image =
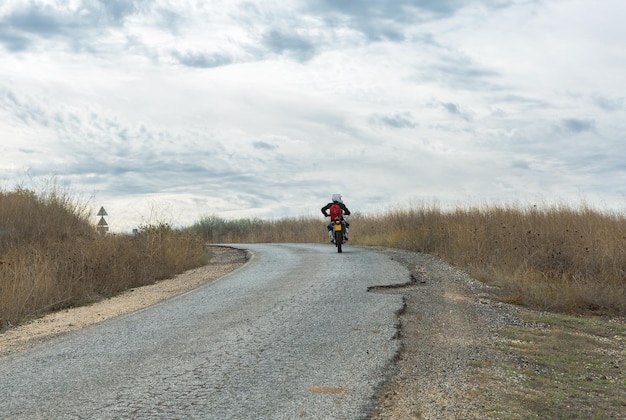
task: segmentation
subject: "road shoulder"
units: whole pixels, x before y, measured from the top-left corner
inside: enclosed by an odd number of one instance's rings
[[[376,293],[401,293],[407,306],[400,316],[402,348],[397,360],[396,369],[376,398],[378,408],[372,419],[446,418],[479,418],[485,396],[479,400],[471,397],[475,384],[469,379],[472,367],[495,356],[489,343],[497,337],[497,331],[503,326],[518,323],[516,307],[499,303],[490,298],[489,286],[472,279],[464,273],[432,256],[392,249],[375,248],[394,260],[406,266],[411,273],[412,283],[394,288],[379,288]]]
[[[80,329],[85,327],[114,317],[141,309],[163,300],[182,294],[231,272],[245,264],[249,258],[248,253],[244,250],[229,247],[211,246],[211,259],[207,265],[185,272],[170,279],[163,280],[153,284],[128,290],[114,297],[97,302],[87,306],[77,307],[50,313],[26,323],[17,326],[0,334],[0,357],[24,350],[46,341],[55,336]]]

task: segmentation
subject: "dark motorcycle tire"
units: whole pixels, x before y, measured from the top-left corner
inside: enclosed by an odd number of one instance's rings
[[[343,236],[343,231],[335,231],[335,243],[337,248],[337,252],[340,253],[342,253]]]

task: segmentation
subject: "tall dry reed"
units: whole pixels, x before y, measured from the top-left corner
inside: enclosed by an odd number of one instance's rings
[[[296,243],[301,242],[319,242],[328,241],[328,236],[324,234],[326,222],[318,219],[308,217],[286,218],[275,220],[266,220],[255,218],[229,220],[211,214],[202,218],[192,226],[190,230],[210,243],[253,243],[286,242]]]
[[[531,207],[527,208],[496,206],[459,208],[446,212],[433,205],[392,211],[381,214],[356,215],[351,218],[351,244],[401,248],[436,255],[480,279],[497,287],[503,300],[542,309],[574,313],[584,311],[612,314],[626,314],[626,219],[622,216],[606,214],[583,205],[578,208],[566,206]],[[210,242],[327,242],[326,222],[318,218],[297,218],[269,221],[250,219],[229,221],[211,215],[191,228]]]
[[[138,235],[99,235],[89,219],[85,207],[59,191],[39,193],[19,188],[12,192],[0,192],[0,330],[27,317],[37,316],[51,310],[86,304],[115,294],[127,289],[151,283],[206,263],[209,257],[202,239],[188,232],[175,230],[165,223],[141,226]]]
[[[543,209],[532,207],[526,209],[494,206],[479,208],[461,208],[448,212],[428,207],[395,211],[381,216],[363,217],[354,222],[355,239],[365,245],[393,246],[436,255],[457,266],[465,269],[477,278],[500,287],[503,300],[549,310],[572,312],[589,311],[616,314],[626,314],[626,218],[619,216],[606,214],[584,206],[573,208],[566,206],[554,206]]]

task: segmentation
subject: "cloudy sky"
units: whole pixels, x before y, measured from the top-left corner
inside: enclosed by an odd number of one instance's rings
[[[626,1],[619,0],[1,0],[0,5],[0,187],[9,191],[16,185],[42,185],[52,179],[89,201],[95,212],[104,205],[112,230],[124,231],[156,219],[186,226],[212,213],[226,218],[249,217],[316,216],[334,191],[342,193],[349,209],[365,213],[424,202],[448,206],[492,203],[581,202],[616,211],[626,210],[626,24]]]

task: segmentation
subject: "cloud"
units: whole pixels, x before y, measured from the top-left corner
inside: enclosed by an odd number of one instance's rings
[[[319,11],[332,11],[343,14],[362,19],[378,19],[400,21],[404,22],[413,21],[416,15],[427,13],[436,17],[448,16],[454,13],[464,2],[456,0],[399,0],[392,2],[384,0],[354,0],[348,1],[316,0],[309,3],[312,8]]]
[[[501,103],[519,105],[523,106],[525,108],[542,109],[546,109],[554,107],[545,99],[519,95],[514,93],[505,93],[501,95],[499,91],[498,94],[494,96],[494,100]]]
[[[592,100],[593,103],[600,108],[606,111],[614,111],[623,110],[625,107],[625,101],[623,97],[607,97],[599,95],[593,95]]]
[[[368,42],[384,41],[401,42],[406,38],[400,21],[410,20],[411,13],[404,1],[392,2],[370,1],[344,1],[338,2],[326,0],[317,0],[309,2],[308,12],[318,16],[322,16],[329,28],[339,29],[346,28],[360,32]]]
[[[262,141],[254,141],[252,146],[256,149],[265,150],[269,151],[277,149],[278,146]]]
[[[14,90],[0,86],[0,103],[2,110],[15,119],[27,126],[38,125],[47,126],[50,118],[43,104],[40,104],[26,98],[19,96]]]
[[[561,127],[570,132],[575,133],[592,132],[596,130],[596,124],[595,120],[591,119],[564,118],[561,122]]]
[[[345,1],[323,0],[308,0],[308,11],[325,17],[330,26],[347,26],[359,31],[371,42],[384,41],[401,42],[408,38],[406,34],[412,27],[428,22],[452,17],[464,8],[468,7],[472,4],[485,7],[489,9],[497,9],[509,6],[513,3],[509,0],[475,0],[471,1],[455,0],[399,0],[395,1],[379,0],[355,0]]]
[[[450,113],[456,115],[461,115],[461,113],[458,105],[451,103],[442,103],[441,105]]]
[[[71,2],[43,2],[39,0],[26,0],[9,3],[4,9],[4,13],[0,15],[0,41],[9,51],[37,51],[44,45],[53,45],[57,48],[64,46],[74,51],[91,52],[102,49],[102,45],[98,45],[107,35],[122,30],[128,19],[141,13],[148,13],[153,2],[149,0],[79,0]],[[118,48],[123,47],[124,43],[121,38],[116,38],[119,43]]]
[[[91,28],[96,22],[90,14],[80,14],[78,9],[73,10],[68,7],[56,7],[34,1],[30,1],[13,8],[6,14],[0,17],[0,40],[9,51],[23,51],[37,47],[39,42],[62,37],[68,44],[74,38],[79,39],[84,38],[85,33],[78,36],[78,32],[84,32],[83,28]]]
[[[154,3],[152,0],[96,0],[96,6],[91,10],[104,10],[104,15],[108,18],[107,20],[121,24],[127,17],[135,14],[139,11],[148,6]],[[83,5],[89,7],[89,2]]]
[[[511,164],[511,167],[514,168],[523,170],[527,170],[531,169],[531,167],[530,163],[526,160],[519,159],[515,159]]]
[[[457,89],[483,91],[498,91],[503,89],[497,81],[499,75],[495,70],[483,67],[472,58],[460,53],[452,51],[446,51],[440,54],[438,62],[430,66],[429,73],[432,74],[430,80],[447,85],[452,88]]]
[[[19,33],[30,34],[40,36],[48,36],[60,33],[62,28],[72,27],[76,27],[75,19],[72,15],[51,7],[34,3],[30,3],[22,8],[16,10],[5,19],[3,23],[14,30]]]
[[[464,6],[464,2],[453,1],[400,0],[396,2],[361,0],[338,2],[326,0],[313,0],[298,6],[298,13],[294,15],[287,5],[277,7],[271,10],[248,2],[219,2],[209,7],[201,3],[164,1],[158,3],[151,0],[79,0],[68,3],[43,3],[39,0],[11,3],[0,18],[0,42],[10,51],[33,50],[52,40],[74,51],[112,55],[126,53],[146,55],[150,60],[171,57],[181,65],[199,68],[211,68],[252,59],[264,60],[267,53],[287,56],[299,62],[307,62],[325,50],[340,45],[351,46],[363,41],[369,42],[386,41],[399,43],[407,41],[407,33],[417,23],[435,18],[453,15]],[[359,41],[352,35],[354,31],[364,35]],[[424,34],[413,34],[420,38]],[[491,5],[498,2],[486,1]]]
[[[316,49],[313,43],[306,38],[295,31],[286,31],[274,29],[270,31],[263,36],[263,43],[271,52],[278,54],[287,54],[295,58],[299,61],[308,61],[315,55]]]
[[[233,58],[225,54],[217,53],[213,54],[201,52],[187,52],[183,53],[176,51],[171,54],[180,64],[190,67],[205,68],[211,68],[223,66],[231,64],[234,62]]]
[[[375,125],[380,125],[387,126],[393,128],[415,128],[419,125],[414,119],[410,112],[402,112],[398,113],[390,114],[385,115],[375,114],[370,117],[370,122]]]
[[[9,28],[2,26],[0,21],[0,45],[4,45],[5,48],[11,52],[18,52],[27,50],[31,44],[28,38],[16,33]]]
[[[51,3],[45,3],[35,0],[26,0],[18,3],[12,9],[9,5],[9,11],[3,19],[4,23],[20,31],[37,35],[49,35],[74,29],[90,27],[94,28],[107,25],[122,25],[127,18],[143,10],[153,2],[149,0],[81,0],[73,2]]]

